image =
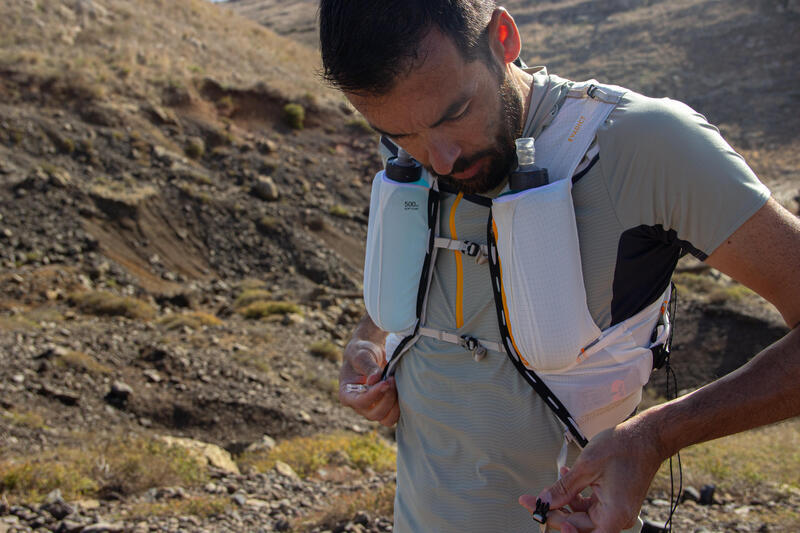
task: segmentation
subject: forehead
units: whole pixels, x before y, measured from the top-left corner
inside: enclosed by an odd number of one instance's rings
[[[400,123],[404,117],[409,125],[433,123],[440,118],[440,114],[458,97],[475,90],[479,79],[475,74],[482,62],[478,61],[467,62],[458,50],[452,40],[437,30],[430,30],[420,44],[417,58],[409,69],[399,68],[399,77],[385,95],[363,95],[347,94],[348,99],[372,124],[386,131],[409,131],[408,126],[403,127]]]

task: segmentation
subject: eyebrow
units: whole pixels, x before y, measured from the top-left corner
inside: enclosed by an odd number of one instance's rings
[[[471,100],[472,96],[471,94],[462,94],[452,103],[448,107],[439,119],[430,126],[431,129],[437,127],[450,118],[465,105]],[[376,126],[370,122],[370,126],[376,131],[381,134],[395,139],[409,136],[412,134],[404,133],[390,133]]]

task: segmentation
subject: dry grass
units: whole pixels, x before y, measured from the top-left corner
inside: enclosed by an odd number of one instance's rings
[[[0,493],[12,501],[36,502],[58,487],[67,500],[85,497],[99,497],[114,492],[124,495],[140,493],[150,488],[175,485],[196,486],[205,482],[207,478],[204,468],[182,448],[168,446],[162,442],[139,436],[128,436],[109,441],[91,441],[80,447],[61,447],[25,457],[7,458],[0,460]]]
[[[149,319],[154,317],[156,313],[156,308],[146,302],[133,297],[121,296],[105,291],[88,291],[69,294],[68,301],[83,313],[104,316],[122,316],[135,319]]]
[[[209,313],[198,311],[177,313],[164,316],[158,319],[157,323],[169,330],[179,329],[184,327],[188,327],[194,329],[200,329],[205,327],[222,325],[222,321],[214,315]]]
[[[360,511],[367,509],[371,515],[393,517],[393,506],[396,488],[394,482],[383,486],[376,490],[372,488],[350,493],[341,494],[325,509],[305,517],[296,529],[303,532],[318,531],[320,527],[331,528],[345,521],[350,520]]]
[[[72,10],[70,3],[5,0],[0,21],[0,67],[31,72],[43,78],[54,77],[67,95],[79,95],[88,100],[105,98],[111,93],[157,96],[162,86],[191,86],[191,81],[204,75],[213,77],[224,86],[250,86],[263,82],[287,94],[310,94],[330,100],[340,100],[332,90],[323,87],[314,76],[320,65],[319,53],[290,39],[281,37],[254,22],[239,16],[226,7],[203,0],[143,0],[133,3],[123,0],[94,1],[98,16],[82,16]]]
[[[266,301],[271,299],[272,295],[269,291],[261,288],[249,288],[251,289],[246,289],[239,295],[234,303],[234,307],[238,308],[242,308],[258,301]]]
[[[145,502],[134,504],[123,517],[130,520],[135,519],[145,520],[151,516],[166,517],[195,516],[203,518],[222,514],[231,507],[231,499],[226,497],[202,495],[166,502]]]
[[[237,311],[247,319],[259,319],[275,315],[284,315],[292,313],[301,313],[302,311],[298,305],[292,302],[282,301],[263,301],[259,300],[243,307]]]
[[[276,461],[286,462],[302,477],[307,477],[313,474],[319,469],[332,463],[337,464],[343,463],[362,470],[369,468],[383,473],[395,469],[396,459],[396,451],[376,433],[357,435],[339,433],[309,437],[301,437],[285,440],[268,452],[245,453],[237,460],[241,468],[251,467],[260,472],[266,472],[275,466]]]
[[[759,495],[763,499],[765,494],[774,493],[781,485],[800,489],[800,420],[795,419],[756,430],[742,433],[687,448],[681,452],[684,480],[684,484],[698,487],[713,482],[722,491],[735,495]],[[669,470],[665,462],[655,479],[651,489],[669,491]]]
[[[110,367],[99,362],[92,356],[83,352],[69,350],[58,356],[54,362],[56,365],[65,367],[95,375],[107,375],[113,373]]]
[[[11,425],[39,430],[46,428],[45,420],[39,413],[32,411],[21,411],[14,409],[7,411],[0,411],[0,419]]]
[[[324,341],[318,341],[313,343],[309,348],[309,352],[313,355],[327,360],[336,363],[340,362],[342,359],[342,351],[336,344],[329,340]]]

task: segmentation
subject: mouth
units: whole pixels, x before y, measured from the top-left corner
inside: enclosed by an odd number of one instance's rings
[[[456,180],[467,180],[475,177],[482,169],[484,165],[486,157],[482,157],[477,160],[465,169],[459,172],[450,174],[451,177]]]

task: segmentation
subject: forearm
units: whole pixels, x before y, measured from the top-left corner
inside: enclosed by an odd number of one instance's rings
[[[368,341],[377,344],[384,345],[388,333],[376,326],[370,317],[369,314],[365,313],[355,329],[350,342],[359,341]]]
[[[795,327],[789,334],[764,350],[742,367],[722,378],[685,396],[650,409],[637,416],[638,420],[634,422],[645,430],[655,432],[658,436],[658,444],[663,460],[672,455],[684,447],[800,415],[800,327]]]

